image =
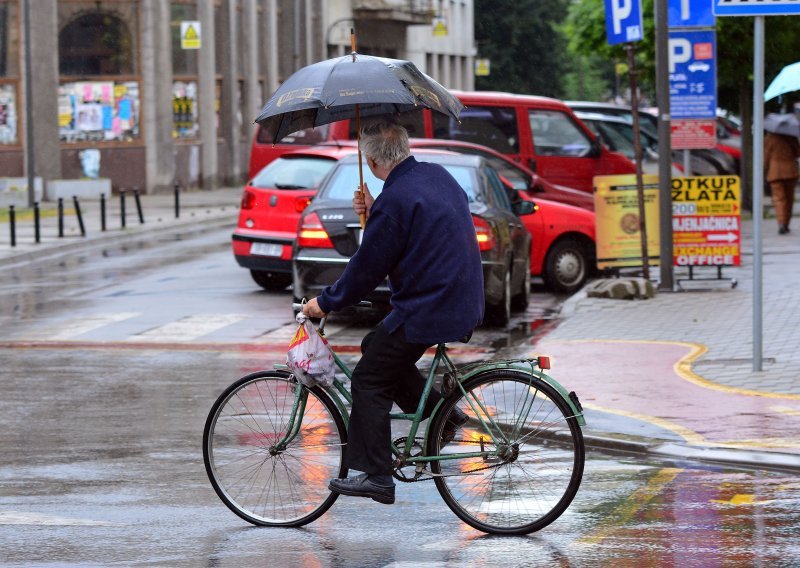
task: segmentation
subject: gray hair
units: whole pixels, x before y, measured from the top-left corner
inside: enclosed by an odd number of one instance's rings
[[[389,119],[381,119],[364,126],[361,131],[361,144],[363,153],[374,160],[379,166],[391,168],[403,161],[410,155],[408,132],[403,126]]]

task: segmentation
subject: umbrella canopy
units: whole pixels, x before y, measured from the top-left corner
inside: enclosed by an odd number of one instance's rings
[[[772,82],[764,93],[764,100],[766,101],[785,93],[800,90],[800,62],[796,62],[783,68],[776,78]]]
[[[768,132],[796,137],[800,135],[800,121],[794,114],[788,113],[783,114],[771,113],[764,118],[764,129]]]
[[[348,118],[371,116],[409,111],[426,107],[457,119],[463,105],[439,83],[423,73],[412,63],[407,61],[376,57],[356,53],[308,65],[291,75],[275,92],[267,102],[256,120],[266,132],[268,139],[274,143],[290,133]]]

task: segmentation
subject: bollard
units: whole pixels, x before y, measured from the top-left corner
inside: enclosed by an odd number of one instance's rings
[[[63,198],[58,197],[58,237],[63,239],[64,233],[64,217]]]
[[[175,218],[179,218],[180,214],[180,186],[178,182],[175,182],[174,187],[174,198],[175,214]]]
[[[140,199],[140,195],[138,187],[134,187],[133,189],[136,207],[140,224],[144,224],[144,220],[142,208]]]
[[[79,202],[77,196],[73,196],[73,201],[76,212],[76,214],[78,221],[81,235],[85,237],[86,233],[83,221],[80,207]]]
[[[34,204],[34,214],[35,236],[35,243],[40,243],[40,216],[39,203],[37,200]]]
[[[16,246],[16,238],[15,215],[15,206],[10,204],[9,209],[10,233],[10,238],[11,246],[14,247]]]
[[[101,231],[106,232],[106,205],[105,194],[101,192],[100,197],[100,211]]]
[[[119,194],[120,192],[120,210],[121,228],[125,228],[126,226],[125,198],[125,194],[126,190],[123,188],[121,188]]]

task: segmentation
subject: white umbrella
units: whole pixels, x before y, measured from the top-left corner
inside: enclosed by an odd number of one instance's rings
[[[764,94],[764,100],[766,101],[785,93],[800,90],[800,61],[784,67],[781,71],[768,87]]]
[[[794,114],[790,113],[781,114],[775,113],[769,113],[764,119],[764,130],[771,133],[780,134],[791,136],[800,136],[800,121]]]

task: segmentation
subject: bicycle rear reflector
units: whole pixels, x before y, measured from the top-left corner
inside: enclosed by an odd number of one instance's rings
[[[549,356],[539,356],[537,359],[537,364],[539,368],[544,370],[548,370],[551,368]]]

